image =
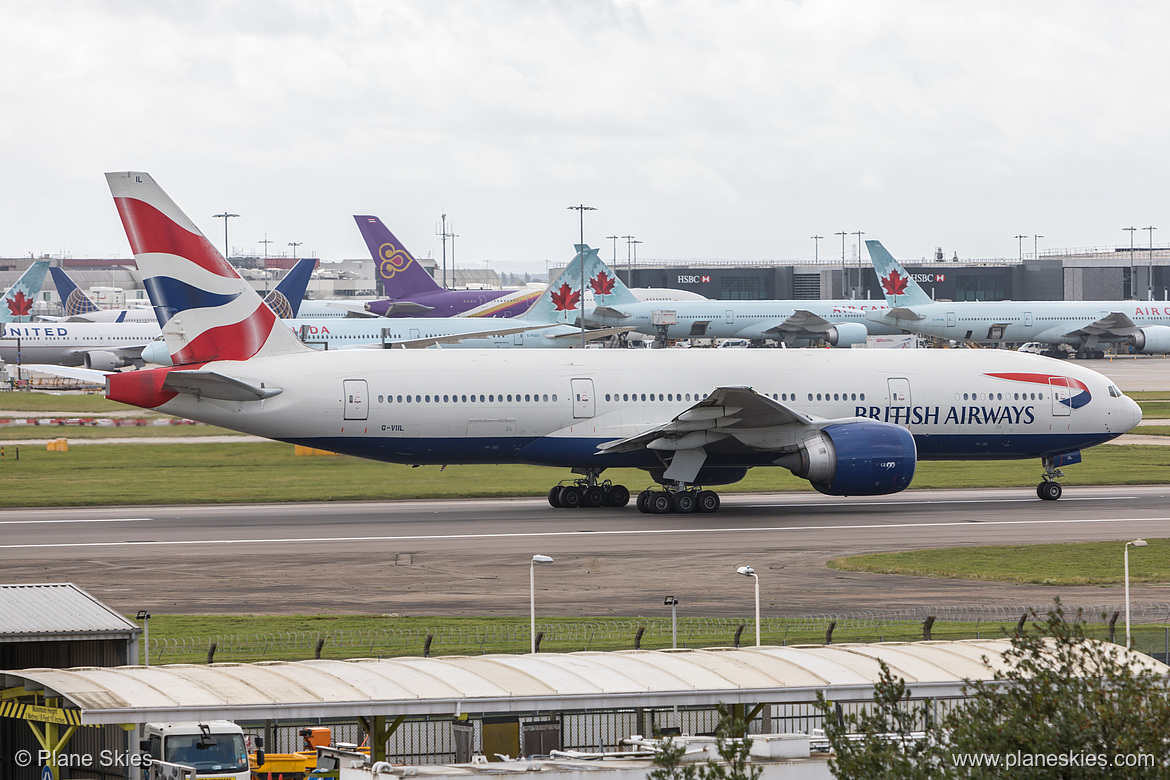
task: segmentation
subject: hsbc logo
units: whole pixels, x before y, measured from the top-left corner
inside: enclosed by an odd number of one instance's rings
[[[707,284],[711,282],[711,277],[708,275],[678,275],[676,284]]]
[[[914,273],[908,275],[915,281],[920,283],[933,282],[945,282],[945,274],[912,274]]]

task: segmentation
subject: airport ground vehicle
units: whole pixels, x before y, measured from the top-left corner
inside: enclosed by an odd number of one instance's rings
[[[139,748],[153,760],[193,767],[200,777],[213,777],[219,780],[252,780],[243,729],[235,723],[223,720],[203,722],[146,723],[144,737]],[[144,776],[154,776],[144,772]]]

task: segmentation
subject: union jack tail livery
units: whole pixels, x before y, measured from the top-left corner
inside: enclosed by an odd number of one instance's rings
[[[23,322],[32,319],[32,308],[35,302],[36,295],[40,292],[49,264],[47,260],[34,261],[12,287],[3,295],[3,305],[0,305],[0,322]]]
[[[166,323],[162,332],[174,365],[203,363],[215,360],[246,360],[254,356],[289,354],[310,350],[279,322],[273,312],[148,174],[141,172],[122,172],[105,174],[138,266],[159,318]]]
[[[577,254],[564,270],[523,316],[527,320],[573,324],[577,323],[581,314],[582,261],[584,264],[584,278],[587,298],[591,294],[595,305],[618,305],[638,302],[637,298],[599,257],[599,251],[586,245],[576,244]],[[592,307],[586,304],[586,317]]]
[[[877,240],[866,240],[866,245],[889,307],[911,307],[919,305],[933,303],[933,300]]]

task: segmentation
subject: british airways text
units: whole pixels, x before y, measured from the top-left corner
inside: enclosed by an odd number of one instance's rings
[[[1017,424],[1032,424],[1035,420],[1035,406],[952,406],[948,407],[930,406],[855,406],[855,416],[904,425],[956,424],[960,425]]]

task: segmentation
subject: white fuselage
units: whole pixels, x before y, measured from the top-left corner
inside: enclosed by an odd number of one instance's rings
[[[662,464],[652,450],[599,456],[598,444],[633,436],[671,420],[719,387],[746,386],[788,407],[820,418],[863,417],[901,424],[913,433],[919,459],[1026,458],[1078,450],[1116,437],[1138,423],[1141,411],[1103,376],[1081,366],[1016,352],[885,352],[821,350],[625,351],[391,351],[344,351],[254,358],[246,362],[211,362],[202,369],[282,392],[263,401],[225,401],[168,393],[152,401],[111,390],[110,398],[262,436],[385,461],[420,464],[520,462],[573,467],[635,466],[649,469]],[[776,454],[766,450],[730,460],[711,455],[707,465],[746,466],[770,465]]]
[[[602,312],[588,313],[589,321],[610,326],[632,326],[638,332],[648,335],[659,335],[663,313],[669,313],[668,320],[674,321],[666,327],[666,337],[671,339],[710,338],[782,339],[782,334],[774,330],[800,310],[808,311],[832,323],[855,323],[863,326],[870,335],[891,335],[902,332],[896,328],[866,320],[866,312],[885,309],[884,301],[840,300],[713,300],[689,301],[616,304],[611,307],[628,316],[620,317],[607,316]]]
[[[12,363],[40,363],[67,366],[82,365],[86,353],[98,351],[115,353],[122,356],[136,357],[151,340],[159,335],[160,329],[157,320],[143,323],[85,323],[71,322],[41,323],[5,323],[0,329],[0,359]]]

